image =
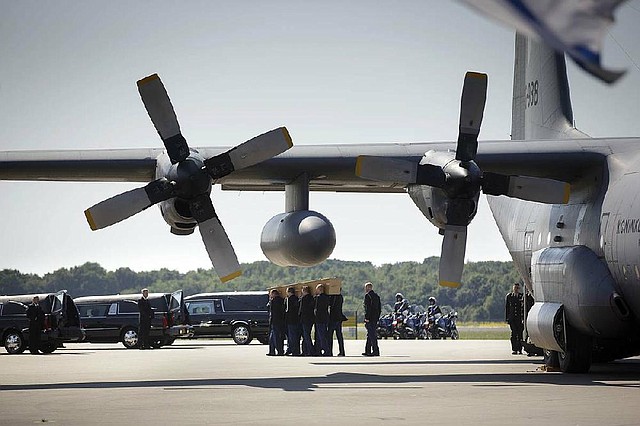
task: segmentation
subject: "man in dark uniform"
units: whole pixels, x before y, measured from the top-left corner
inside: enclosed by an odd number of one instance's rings
[[[148,299],[148,289],[144,288],[142,291],[142,297],[138,301],[139,316],[138,339],[138,345],[139,349],[151,349],[149,338],[151,324],[154,314],[149,300]]]
[[[522,336],[524,327],[523,322],[523,295],[519,292],[520,287],[520,283],[514,283],[512,291],[506,295],[505,304],[505,321],[510,325],[511,333],[511,338],[512,354],[522,354]]]
[[[330,355],[332,355],[333,339],[334,331],[338,342],[339,350],[338,356],[345,356],[344,339],[342,331],[342,323],[345,319],[342,309],[343,305],[343,296],[340,294],[337,294],[329,296],[330,303],[329,322],[329,333],[328,338]]]
[[[368,356],[379,356],[380,354],[376,332],[377,324],[380,318],[381,312],[381,304],[379,296],[373,291],[373,286],[371,282],[367,282],[364,287],[365,289],[364,303],[365,317],[365,325],[367,332],[367,338],[365,348],[365,352],[361,355]]]
[[[294,287],[289,287],[287,290],[287,297],[285,301],[285,318],[287,329],[287,348],[286,355],[299,356],[301,355],[300,346],[301,328],[299,314],[299,299],[296,294],[296,291]]]
[[[310,293],[310,286],[303,286],[302,291],[302,296],[300,299],[299,312],[299,316],[302,327],[302,352],[303,356],[312,356],[314,353],[314,347],[311,335],[311,331],[315,321],[314,311],[315,305],[314,297]]]
[[[41,333],[44,327],[45,314],[39,303],[39,296],[33,296],[32,303],[27,308],[26,315],[29,320],[29,349],[32,354],[38,354],[40,349]]]
[[[285,328],[285,311],[284,300],[277,289],[272,289],[270,293],[269,308],[269,324],[270,328],[269,341],[269,349],[268,356],[280,356],[285,354],[283,336]]]
[[[329,297],[324,293],[324,284],[319,284],[316,286],[315,307],[314,311],[315,317],[315,325],[317,333],[317,339],[320,343],[319,348],[321,352],[316,355],[330,356],[332,355],[329,346],[328,326],[329,324]]]

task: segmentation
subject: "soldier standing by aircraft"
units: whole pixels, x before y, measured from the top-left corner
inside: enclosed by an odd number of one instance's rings
[[[309,356],[313,355],[314,349],[311,333],[315,320],[314,309],[314,301],[313,297],[310,293],[310,287],[306,285],[302,287],[302,297],[300,298],[299,311],[299,316],[302,327],[302,352],[303,356]]]
[[[509,324],[511,331],[511,338],[512,354],[522,354],[522,336],[524,327],[523,324],[523,295],[519,292],[520,284],[515,282],[511,290],[513,291],[506,295],[505,304],[505,321]]]
[[[269,342],[269,349],[268,356],[285,355],[284,348],[283,334],[285,326],[285,311],[284,300],[280,295],[279,291],[275,289],[270,291],[269,310],[269,323],[270,327]]]
[[[149,336],[151,325],[151,321],[154,315],[151,305],[148,299],[148,289],[144,288],[142,291],[142,297],[138,301],[139,316],[138,341],[139,349],[151,349],[149,340]]]
[[[26,315],[29,320],[29,349],[32,354],[39,354],[41,335],[42,330],[44,327],[45,314],[39,304],[39,296],[34,296],[32,300],[32,304],[29,305],[26,311]]]
[[[361,354],[364,356],[380,356],[380,354],[376,332],[377,325],[380,318],[381,310],[381,304],[379,296],[373,291],[373,285],[371,282],[367,282],[364,287],[365,291],[364,301],[365,317],[364,321],[367,332],[367,338],[364,352]]]

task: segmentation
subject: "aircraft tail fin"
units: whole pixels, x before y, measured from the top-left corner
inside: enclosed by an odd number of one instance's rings
[[[542,43],[516,33],[511,136],[511,140],[584,138],[588,136],[575,128],[564,54],[559,53]]]

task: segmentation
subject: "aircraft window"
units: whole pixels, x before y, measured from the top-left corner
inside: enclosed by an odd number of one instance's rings
[[[201,302],[190,302],[188,305],[188,310],[190,315],[200,315],[211,314],[213,311],[213,303],[209,301],[205,301]]]
[[[138,307],[136,302],[128,300],[124,300],[119,303],[119,313],[123,314],[124,313],[139,313]]]
[[[116,315],[117,313],[117,302],[116,304],[115,302],[111,304],[108,311],[108,315]]]

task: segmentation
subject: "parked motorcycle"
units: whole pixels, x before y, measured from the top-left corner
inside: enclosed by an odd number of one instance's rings
[[[443,339],[450,338],[456,341],[459,337],[459,335],[456,324],[457,316],[458,316],[456,311],[452,311],[445,315],[436,314],[428,318],[427,335],[427,339]]]
[[[377,325],[376,332],[378,339],[382,338],[386,339],[389,337],[393,337],[393,328],[392,321],[393,323],[393,318],[391,314],[386,314],[380,318]]]
[[[398,339],[408,339],[406,324],[405,325],[406,313],[396,312],[392,314],[392,320],[393,338],[397,340]]]

